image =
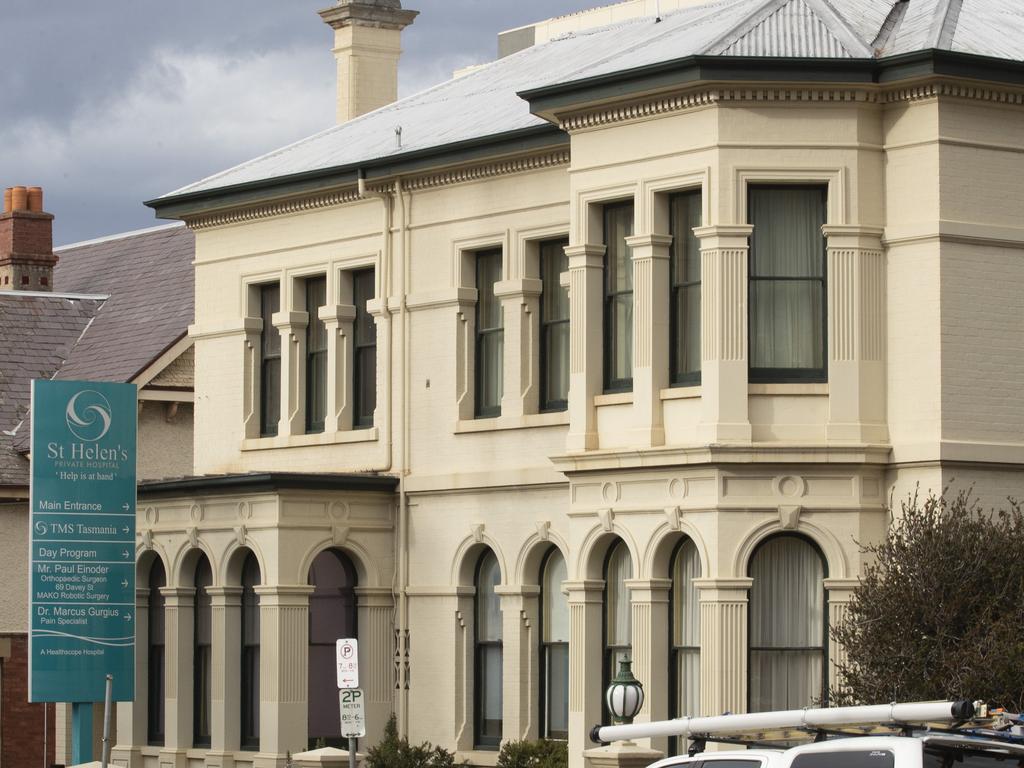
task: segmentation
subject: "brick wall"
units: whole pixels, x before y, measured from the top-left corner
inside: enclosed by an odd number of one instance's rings
[[[54,761],[54,705],[48,705],[44,736],[44,704],[28,704],[28,681],[27,636],[23,634],[1,636],[10,640],[11,652],[9,656],[0,660],[0,741],[0,768],[32,768],[51,765]],[[44,738],[48,744],[45,764],[43,757]]]

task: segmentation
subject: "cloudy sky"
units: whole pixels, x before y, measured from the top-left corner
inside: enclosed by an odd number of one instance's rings
[[[334,119],[334,61],[331,53],[332,31],[315,13],[334,0],[91,0],[87,2],[42,3],[37,0],[4,0],[4,22],[0,27],[0,45],[6,65],[0,69],[0,188],[19,184],[44,186],[46,209],[55,215],[55,245],[160,224],[141,202],[330,126]],[[404,7],[422,11],[415,24],[404,32],[399,94],[407,95],[448,78],[453,69],[495,58],[498,31],[599,4],[596,0],[403,0]]]

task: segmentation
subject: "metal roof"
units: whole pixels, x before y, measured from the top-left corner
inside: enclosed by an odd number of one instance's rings
[[[156,206],[175,197],[366,163],[544,125],[518,92],[549,86],[570,83],[695,56],[796,58],[865,60],[934,48],[1019,61],[1024,58],[1024,5],[1018,0],[878,0],[718,0],[664,14],[660,22],[652,17],[633,19],[600,28],[580,31],[520,51],[467,74],[170,193],[151,203]],[[395,135],[401,127],[401,142]]]

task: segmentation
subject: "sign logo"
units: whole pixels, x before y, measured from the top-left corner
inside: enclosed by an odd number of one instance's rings
[[[94,390],[82,390],[75,394],[68,402],[65,415],[68,428],[74,436],[81,440],[95,442],[104,437],[110,428],[111,424],[111,408],[107,398]]]

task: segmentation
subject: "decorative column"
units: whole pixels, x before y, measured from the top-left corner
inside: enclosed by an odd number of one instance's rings
[[[324,322],[327,339],[327,360],[328,382],[326,394],[326,407],[325,432],[344,431],[351,429],[352,421],[352,410],[353,330],[356,308],[352,305],[327,305],[318,309],[319,319]]]
[[[701,374],[702,412],[698,435],[704,443],[750,443],[751,429],[748,414],[748,323],[747,294],[749,238],[753,230],[751,225],[716,225],[697,228],[693,231],[701,242],[701,304],[702,370]]]
[[[165,601],[165,746],[160,753],[160,766],[186,768],[186,750],[192,746],[193,726],[193,689],[194,587],[165,587],[160,589]]]
[[[843,625],[847,619],[849,604],[852,598],[853,591],[859,583],[859,579],[825,579],[824,586],[827,591],[829,628]],[[838,643],[829,634],[829,678],[828,682],[830,690],[839,688],[842,682],[838,669],[841,665],[845,665],[848,661],[845,647]]]
[[[116,702],[116,737],[111,752],[111,761],[127,765],[140,759],[139,748],[148,742],[148,713],[146,705],[148,701],[149,595],[149,588],[137,588],[135,592],[135,636],[134,677],[135,681],[134,702]]]
[[[539,279],[523,278],[498,282],[495,287],[495,294],[501,300],[504,326],[503,393],[501,404],[501,417],[517,417],[527,413],[536,413],[539,399],[538,356],[536,352],[539,347],[539,298],[542,292],[542,283]]]
[[[593,746],[589,741],[590,728],[601,722],[603,710],[602,670],[603,666],[602,631],[602,610],[604,582],[600,580],[563,581],[563,587],[567,592],[570,617],[569,686],[569,719],[568,768],[582,768],[584,764],[584,751]]]
[[[281,411],[278,434],[282,436],[289,435],[300,435],[305,433],[305,372],[306,330],[308,323],[308,313],[297,311],[281,311],[272,316],[273,325],[281,332]]]
[[[537,739],[538,735],[537,717],[539,709],[538,616],[540,587],[535,585],[523,585],[515,587],[501,586],[494,588],[501,601],[503,641],[503,740]]]
[[[645,695],[643,707],[633,722],[650,722],[669,718],[669,686],[675,683],[665,674],[669,659],[669,602],[672,583],[670,579],[629,579],[625,583],[631,597],[632,645],[633,673],[644,687]],[[640,744],[648,746],[665,753],[667,749],[667,738],[637,740]]]
[[[650,234],[633,236],[626,239],[632,258],[634,294],[633,346],[633,378],[634,444],[643,447],[664,445],[664,429],[661,390],[669,385],[669,270],[670,248],[673,238],[669,235]]]
[[[260,603],[260,752],[267,755],[285,756],[286,752],[298,753],[307,749],[308,715],[308,630],[309,596],[315,588],[308,585],[255,586]]]
[[[742,713],[747,711],[748,607],[748,593],[753,581],[749,578],[735,578],[713,579],[694,579],[700,594],[700,714],[707,716],[725,712]]]
[[[240,739],[239,702],[241,686],[240,650],[241,646],[241,598],[243,589],[239,586],[225,587],[206,587],[211,600],[212,639],[211,654],[213,661],[211,673],[211,755],[216,755],[220,761],[217,765],[221,768],[230,768],[233,764],[233,752],[239,749]]]
[[[367,731],[366,744],[376,743],[381,736],[388,718],[394,710],[394,601],[390,587],[356,587],[360,684],[365,693],[365,699]]]
[[[601,393],[603,376],[603,294],[602,285],[604,256],[607,248],[603,245],[584,244],[565,247],[569,268],[570,329],[570,381],[568,403],[570,424],[567,439],[567,450],[571,453],[599,448],[594,397]]]
[[[881,242],[882,228],[827,225],[823,229],[828,245],[828,288],[829,416],[826,430],[828,441],[883,442],[888,441],[885,369],[886,327],[886,264]]]

